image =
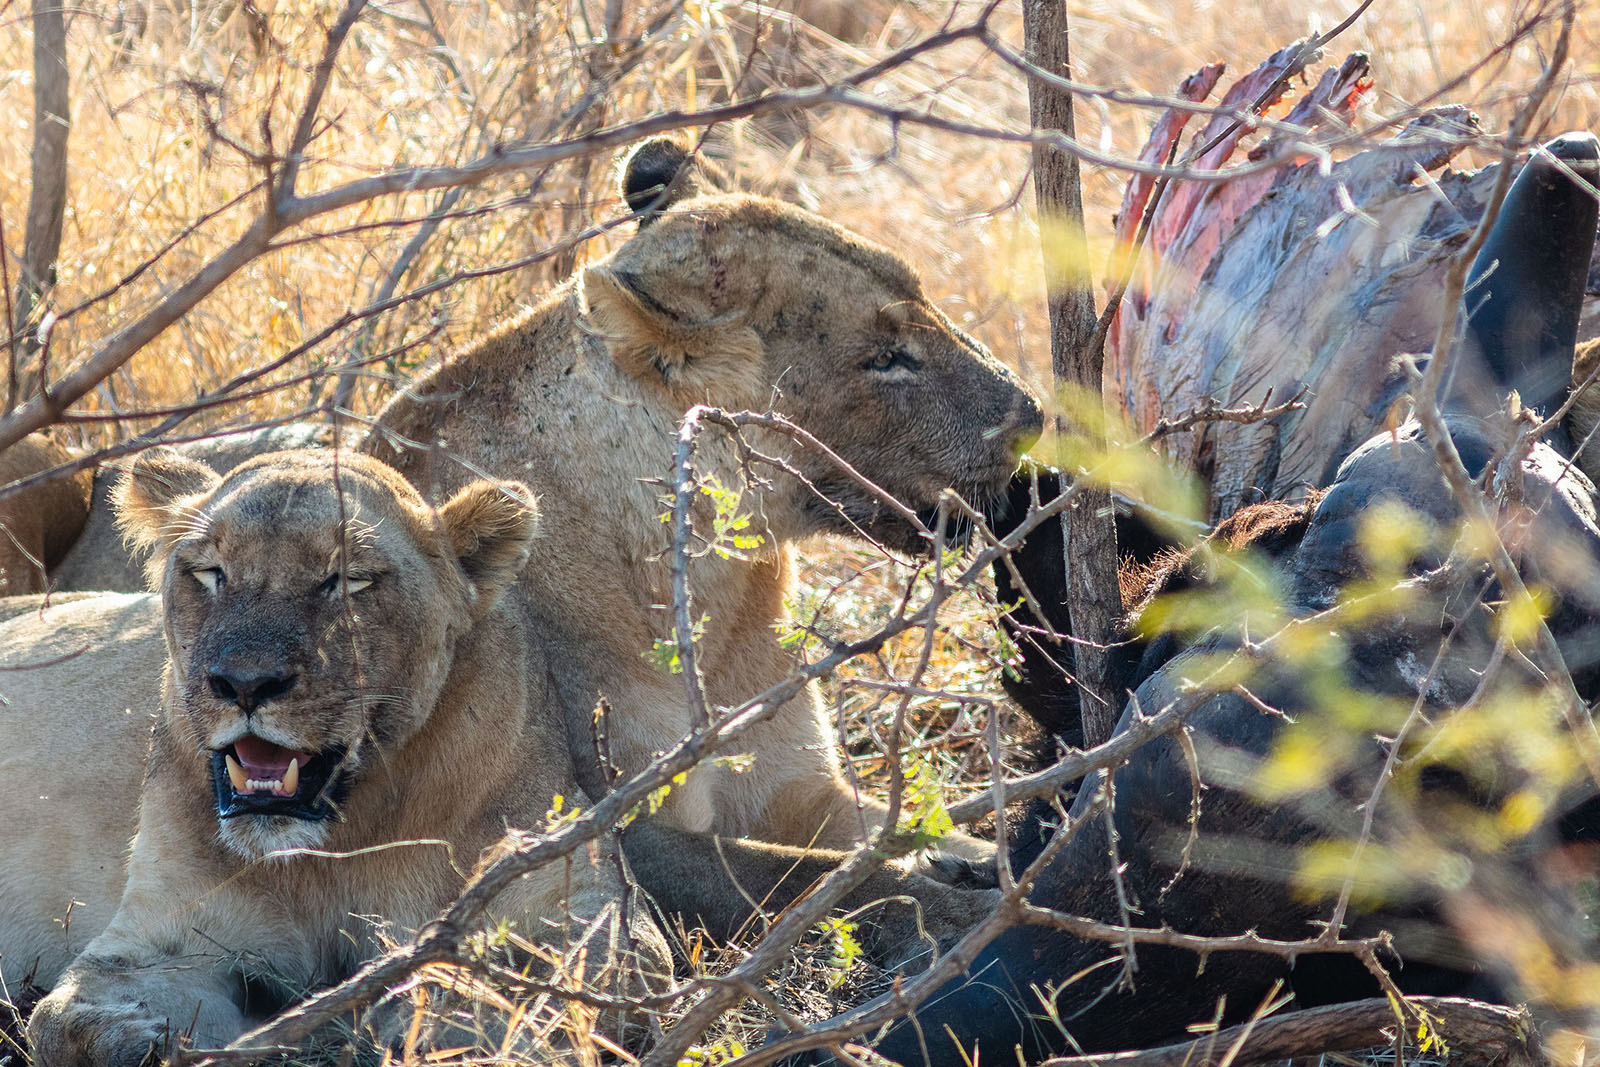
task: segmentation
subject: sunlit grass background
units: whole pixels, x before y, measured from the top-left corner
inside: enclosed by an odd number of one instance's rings
[[[695,109],[777,85],[805,84],[883,55],[979,8],[971,3],[803,2],[786,11],[731,4],[624,5],[614,47],[607,42],[604,5],[430,1],[373,5],[354,29],[340,60],[301,187],[308,192],[396,165],[462,162],[506,141],[575,133],[673,108]],[[56,329],[53,363],[68,364],[202,264],[255,215],[261,195],[244,196],[262,174],[239,150],[265,154],[264,120],[281,150],[337,6],[325,3],[96,2],[68,14],[72,101],[68,213],[54,306],[63,310],[110,286],[203,216],[246,197],[176,246],[139,280]],[[836,107],[728,124],[711,131],[713,148],[747,187],[791,197],[911,256],[950,315],[1039,383],[1049,371],[1028,152],[1017,144],[955,136]],[[369,303],[439,194],[390,197],[314,224],[320,239],[297,241],[255,263],[144,351],[82,407],[104,413],[179,402],[302,341],[342,313]],[[1414,102],[1465,101],[1498,131],[1539,70],[1539,40],[1494,54],[1523,11],[1518,4],[1377,4],[1329,49],[1333,59],[1355,48],[1370,51],[1377,84],[1361,117],[1368,122]],[[1221,59],[1242,74],[1277,46],[1338,22],[1347,12],[1337,3],[1180,3],[1070,5],[1077,77],[1090,82],[1163,94],[1203,63]],[[599,156],[471,190],[410,266],[399,292],[462,270],[492,268],[553,248],[566,236],[620,214],[609,158]],[[467,340],[627,234],[621,230],[524,269],[472,282],[379,318],[365,350],[379,353],[442,322],[434,341],[406,353],[400,370]],[[959,43],[882,80],[880,96],[954,119],[1011,131],[1026,129],[1027,101],[1021,79],[973,41]],[[27,202],[32,110],[29,19],[17,5],[0,24],[0,43],[14,60],[0,87],[9,120],[0,125],[0,158],[12,179],[0,191],[7,249],[19,253]],[[1550,128],[1593,128],[1600,111],[1594,58],[1599,17],[1583,11]],[[1082,101],[1078,132],[1099,149],[1130,156],[1140,147],[1153,117],[1146,108]],[[1085,173],[1088,222],[1097,257],[1103,252],[1125,175],[1094,168]],[[256,403],[256,415],[294,407],[323,386],[314,383]],[[311,355],[335,364],[359,346],[347,332]],[[365,381],[356,406],[371,410],[393,387],[378,377]],[[1002,37],[1021,42],[1016,5],[1003,5],[994,18]],[[630,42],[652,25],[657,34],[637,49]],[[589,93],[601,99],[565,122]]]

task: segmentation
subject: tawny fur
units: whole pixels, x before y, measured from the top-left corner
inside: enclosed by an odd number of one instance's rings
[[[121,849],[54,835],[100,814],[108,827],[126,824],[120,812],[94,810],[136,774],[130,756],[151,740],[125,889],[109,923],[58,978],[62,958],[80,939],[23,940],[46,916],[16,913],[52,899],[26,883],[0,900],[6,972],[56,986],[29,1020],[35,1063],[136,1063],[170,1023],[205,1045],[229,1041],[257,1020],[247,1009],[244,973],[302,991],[342,979],[380,950],[379,934],[414,931],[456,896],[473,864],[511,828],[541,829],[555,797],[577,795],[559,722],[528,713],[548,668],[527,640],[520,598],[502,598],[525,560],[535,515],[521,486],[483,481],[467,486],[436,512],[397,473],[364,456],[340,456],[324,453],[281,453],[246,463],[223,481],[196,464],[160,453],[133,469],[120,496],[131,537],[159,545],[167,667],[118,655],[150,644],[123,640],[89,661],[141,680],[140,709],[92,723],[77,708],[101,708],[79,664],[18,673],[0,720],[0,750],[10,754],[44,739],[56,779],[45,787],[21,763],[0,763],[0,791],[15,814],[37,813],[29,841],[48,841],[55,854],[4,867],[6,879],[63,881],[85,892],[88,925],[105,914]],[[278,816],[219,821],[213,806],[209,750],[245,728],[313,753],[348,745],[351,785],[334,821],[310,823]],[[607,844],[577,859],[522,878],[496,901],[494,915],[535,940],[554,940],[570,912],[586,922],[607,911],[623,891]],[[281,650],[298,673],[294,689],[246,713],[208,689],[208,649],[266,638],[288,618],[305,624],[282,631],[314,642]],[[154,618],[143,598],[111,595],[23,616],[8,624],[7,660],[41,659],[104,626],[149,627]],[[343,566],[377,577],[356,592],[336,592],[323,584]],[[665,966],[664,945],[649,924],[636,924],[652,967]],[[219,567],[227,577],[221,594],[196,579],[194,568]],[[273,854],[298,845],[335,855]],[[159,700],[142,679],[161,679]],[[68,786],[49,801],[31,795]],[[153,730],[144,711],[158,703]]]
[[[678,423],[691,404],[775,409],[814,433],[871,479],[917,509],[932,506],[947,485],[978,496],[1004,489],[1022,441],[1038,429],[1038,404],[1010,372],[936,310],[906,261],[800,209],[760,197],[713,193],[678,201],[619,250],[480,345],[454,358],[384,409],[369,445],[431,496],[446,492],[474,470],[526,480],[540,495],[546,529],[523,580],[582,765],[594,762],[586,750],[597,695],[607,701],[610,756],[624,774],[637,771],[692,727],[681,677],[661,672],[643,654],[673,634],[664,489]],[[791,674],[795,662],[777,641],[792,583],[792,544],[818,531],[859,528],[911,548],[907,529],[820,458],[776,434],[751,430],[745,438],[761,451],[785,458],[845,503],[848,523],[794,478],[772,471],[772,489],[746,491],[740,502],[764,544],[743,560],[703,552],[692,564],[693,616],[706,619],[699,661],[713,705],[736,706]],[[814,687],[807,687],[740,742],[755,759],[747,771],[707,764],[670,794],[665,818],[679,827],[790,844],[848,845],[875,827],[879,809],[861,804],[840,775],[831,729]],[[737,456],[721,430],[701,435],[694,469],[740,487]],[[905,368],[867,369],[876,354],[904,350]],[[438,444],[440,452],[402,447],[407,440]],[[977,842],[956,841],[956,848],[981,855]]]
[[[0,975],[13,991],[26,980],[50,989],[67,963],[107,924],[121,895],[153,714],[157,706],[165,653],[158,607],[150,594],[61,595],[8,598],[3,606],[19,610],[0,626],[0,667],[34,669],[0,671],[0,807],[7,813],[0,826]]]
[[[92,472],[86,470],[51,480],[33,488],[0,500],[0,597],[45,592],[48,569],[54,567],[72,547],[88,521]],[[71,452],[47,432],[28,436],[0,453],[0,487],[71,461]]]

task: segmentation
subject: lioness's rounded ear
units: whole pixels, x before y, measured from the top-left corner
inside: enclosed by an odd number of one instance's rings
[[[112,490],[112,504],[125,539],[135,549],[150,551],[169,544],[176,538],[185,515],[185,504],[214,488],[220,481],[218,474],[205,464],[185,457],[172,448],[156,447],[139,454],[126,467]]]
[[[708,192],[725,191],[731,186],[721,170],[698,154],[680,139],[668,135],[644,140],[628,154],[622,168],[621,191],[628,206],[633,212],[652,211],[639,219],[640,228],[648,226],[659,212],[664,211],[674,203]]]
[[[733,313],[695,321],[673,312],[648,294],[640,276],[604,263],[584,271],[584,295],[591,323],[604,339],[614,361],[630,376],[664,386],[683,407],[706,401],[729,407],[756,407],[761,401],[761,364],[764,348],[759,335]]]
[[[461,489],[440,510],[440,519],[459,562],[474,587],[473,613],[479,617],[488,612],[503,592],[516,580],[526,563],[537,528],[538,512],[534,494],[522,483],[479,480]]]

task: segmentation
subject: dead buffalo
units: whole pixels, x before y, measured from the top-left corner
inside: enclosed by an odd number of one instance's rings
[[[1591,835],[1592,770],[1573,754],[1593,732],[1586,708],[1600,693],[1600,541],[1595,488],[1571,460],[1582,445],[1560,423],[1529,448],[1526,431],[1567,397],[1582,284],[1595,236],[1595,138],[1572,134],[1544,147],[1521,173],[1469,278],[1466,334],[1448,389],[1444,424],[1466,471],[1493,491],[1502,538],[1536,605],[1517,606],[1463,529],[1433,441],[1411,421],[1350,451],[1329,486],[1298,504],[1270,503],[1240,512],[1198,552],[1159,557],[1120,654],[1129,698],[1119,728],[1178,706],[1187,710],[1187,736],[1161,735],[1112,773],[1081,782],[1067,812],[1072,835],[1037,876],[1028,901],[1063,916],[1140,931],[1132,938],[1074,936],[1068,923],[1033,922],[1006,930],[961,974],[867,1044],[897,1063],[943,1067],[1128,1048],[1182,1037],[1190,1025],[1250,1015],[1282,982],[1303,1005],[1374,995],[1379,986],[1349,954],[1195,950],[1184,936],[1314,940],[1338,909],[1345,939],[1392,931],[1395,945],[1382,956],[1402,991],[1532,999],[1576,1026],[1593,1027],[1589,1003],[1550,986],[1597,956],[1593,932],[1543,857],[1564,840]],[[1019,610],[1010,623],[1025,653],[1012,695],[1047,729],[1076,746],[1075,696],[1062,680],[1071,649],[1030,633],[1035,616]],[[1017,557],[1018,569],[1054,628],[1069,633],[1057,524],[1040,527]],[[1020,871],[1050,843],[1058,817],[1040,804],[1019,833],[1010,861]],[[1128,544],[1154,545],[1135,514],[1118,519]],[[1535,653],[1541,614],[1562,662]],[[1524,958],[1534,945],[1546,969],[1541,986]],[[1007,568],[995,570],[1003,601],[1017,593]],[[1525,758],[1534,738],[1549,760]],[[1525,403],[1502,411],[1514,387]]]

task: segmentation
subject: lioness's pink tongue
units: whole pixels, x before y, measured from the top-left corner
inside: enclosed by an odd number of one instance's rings
[[[298,760],[302,767],[308,762],[309,756],[305,753],[288,749],[252,735],[244,735],[233,744],[234,753],[249,778],[264,781],[281,780],[292,760]]]

